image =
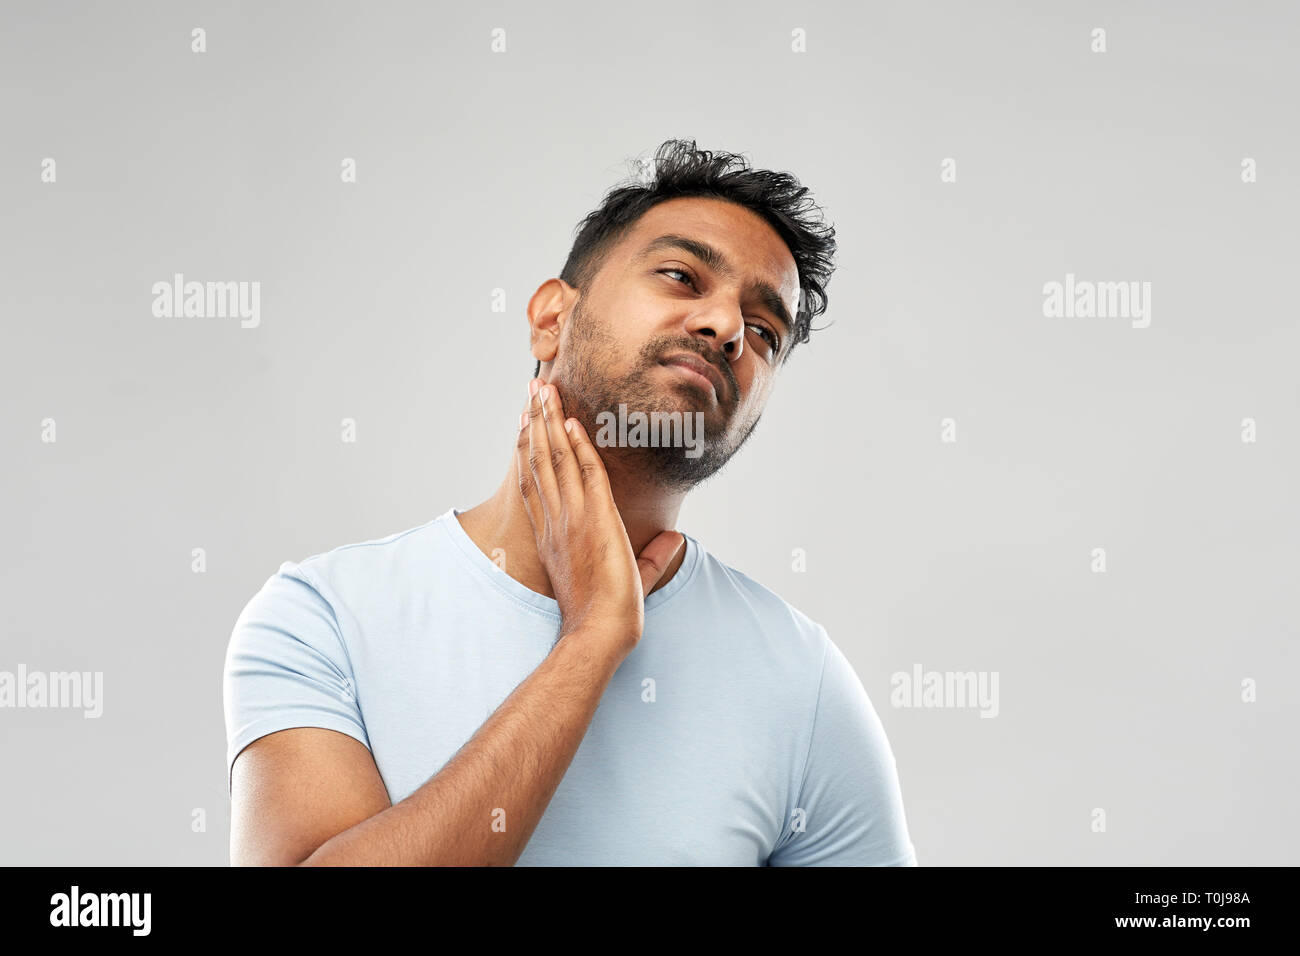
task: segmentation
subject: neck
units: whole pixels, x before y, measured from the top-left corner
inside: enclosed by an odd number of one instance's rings
[[[538,555],[534,532],[518,486],[513,448],[505,477],[491,497],[458,516],[462,528],[480,550],[490,558],[494,550],[500,548],[507,556],[504,572],[530,589],[551,598],[555,596],[547,573]],[[685,493],[668,492],[657,486],[648,485],[611,461],[612,455],[601,455],[606,467],[615,504],[627,533],[634,554],[639,555],[644,547],[661,532],[674,528]],[[677,572],[684,560],[686,549],[682,548],[650,593],[664,586]]]

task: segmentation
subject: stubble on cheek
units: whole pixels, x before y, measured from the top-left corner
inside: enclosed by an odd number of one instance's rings
[[[757,423],[757,419],[745,427],[743,434],[729,435],[729,430],[746,404],[738,401],[736,389],[732,387],[733,405],[707,410],[696,392],[671,385],[666,374],[662,381],[654,380],[660,357],[682,346],[681,336],[657,336],[644,343],[638,352],[615,339],[606,328],[583,312],[579,304],[574,310],[562,345],[563,355],[556,367],[555,379],[564,394],[566,414],[579,420],[594,441],[599,431],[598,416],[605,412],[617,419],[620,403],[629,411],[703,413],[705,451],[701,457],[686,459],[681,449],[641,449],[618,455],[657,473],[669,486],[688,488],[719,470],[749,437]],[[601,449],[608,466],[613,464],[607,454],[613,449]]]

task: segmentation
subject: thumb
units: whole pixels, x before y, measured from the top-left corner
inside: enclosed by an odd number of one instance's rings
[[[678,553],[685,543],[685,537],[678,531],[664,531],[649,542],[638,557],[637,562],[643,585],[643,595],[648,595],[657,584]]]

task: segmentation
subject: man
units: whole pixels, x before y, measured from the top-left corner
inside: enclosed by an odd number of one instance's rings
[[[673,528],[686,491],[716,472],[752,434],[782,366],[824,305],[836,240],[802,187],[790,175],[750,169],[741,156],[697,150],[693,141],[670,140],[658,148],[652,178],[615,189],[583,222],[563,272],[539,286],[527,308],[535,367],[504,480],[490,499],[398,534],[283,565],[246,607],[234,628],[226,660],[225,700],[232,801],[233,864],[456,865],[914,865],[892,752],[863,686],[825,629]]]

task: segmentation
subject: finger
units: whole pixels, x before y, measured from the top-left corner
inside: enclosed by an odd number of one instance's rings
[[[556,386],[548,383],[542,387],[539,394],[551,453],[550,458],[560,496],[566,506],[580,509],[585,497],[579,466],[566,429],[563,401]]]
[[[643,586],[643,595],[649,595],[662,577],[685,542],[685,537],[678,531],[663,531],[645,546],[637,558],[637,562]]]
[[[607,472],[597,451],[586,432],[584,427],[575,417],[566,420],[566,428],[570,443],[573,449],[582,484],[587,494],[604,504],[612,507],[614,503]]]
[[[540,387],[546,383],[534,378],[530,383],[531,397],[528,410],[529,422],[527,430],[529,438],[528,465],[534,477],[541,503],[545,513],[544,517],[560,514],[561,503],[556,479],[551,462],[551,448],[540,401]]]
[[[536,533],[540,535],[545,525],[545,516],[534,476],[528,461],[530,450],[529,431],[530,420],[527,401],[521,416],[515,450],[516,480],[526,510]]]

